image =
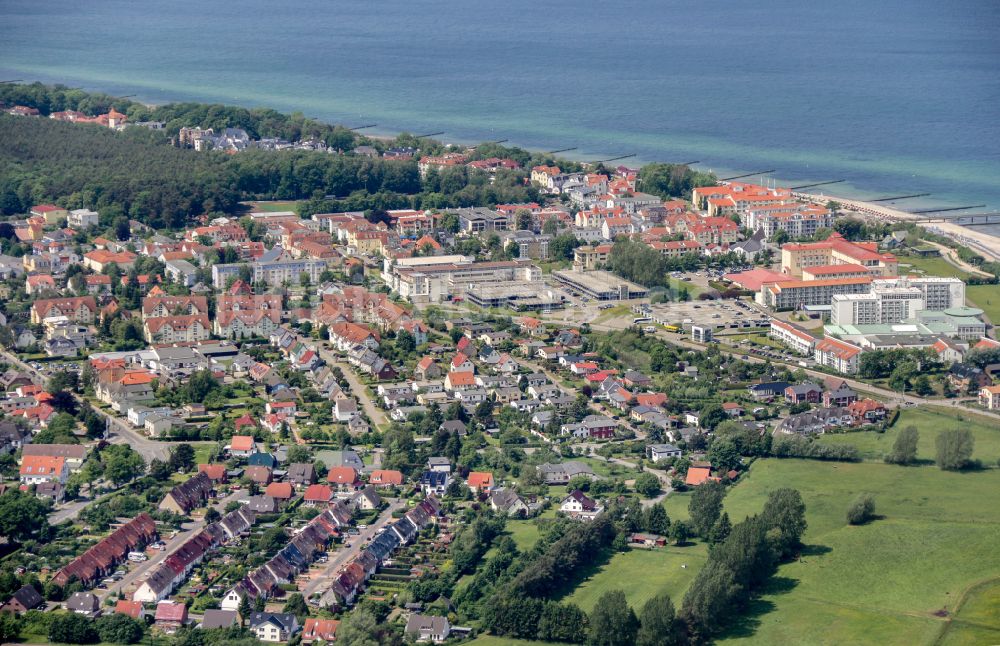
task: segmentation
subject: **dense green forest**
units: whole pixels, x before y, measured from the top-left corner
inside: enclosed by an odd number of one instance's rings
[[[199,152],[171,147],[164,134],[136,127],[117,132],[94,125],[0,115],[0,212],[6,215],[24,213],[35,203],[54,202],[70,208],[95,208],[111,219],[120,213],[158,228],[185,226],[190,217],[209,212],[236,213],[241,199],[316,199],[308,205],[315,210],[358,210],[400,208],[441,208],[537,200],[537,190],[524,184],[523,173],[501,173],[492,184],[489,176],[460,167],[430,174],[421,181],[416,163],[300,151],[249,151],[233,156],[218,152]],[[328,194],[340,199],[322,199]]]
[[[33,204],[52,202],[71,208],[97,208],[111,219],[122,213],[156,227],[179,227],[185,225],[189,216],[211,211],[234,212],[238,206],[237,176],[222,154],[201,155],[169,146],[162,134],[139,128],[130,129],[120,133],[95,125],[70,124],[46,119],[37,119],[0,115],[0,212],[7,214],[26,213]]]

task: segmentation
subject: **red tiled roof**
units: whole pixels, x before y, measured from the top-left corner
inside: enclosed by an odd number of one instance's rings
[[[244,451],[249,451],[253,449],[255,445],[255,439],[251,436],[234,435],[231,439],[230,444],[231,450]]]
[[[306,488],[304,495],[304,501],[309,502],[328,502],[333,498],[333,493],[330,487],[326,485],[314,484]]]
[[[122,599],[117,601],[114,612],[117,614],[121,614],[126,615],[134,619],[138,619],[141,615],[143,611],[143,605],[141,602]]]
[[[468,487],[483,488],[492,487],[494,483],[493,474],[489,472],[470,472],[467,481]]]
[[[402,484],[403,480],[403,475],[400,471],[394,470],[374,470],[369,477],[369,482],[374,485],[392,485],[397,486]]]
[[[711,469],[703,467],[689,467],[685,480],[685,484],[692,486],[697,486],[709,480],[711,476]]]
[[[333,467],[328,470],[328,481],[333,483],[350,485],[358,480],[358,475],[356,470],[351,467],[340,467]]]
[[[226,464],[199,464],[197,469],[201,472],[205,472],[211,480],[216,481],[225,479],[226,469]]]
[[[290,499],[293,494],[293,489],[291,483],[280,482],[268,484],[265,490],[264,495],[274,498],[281,499]]]

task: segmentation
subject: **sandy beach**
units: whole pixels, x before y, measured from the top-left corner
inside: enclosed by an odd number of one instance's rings
[[[929,223],[921,216],[877,203],[866,202],[832,195],[803,193],[802,196],[818,203],[825,203],[831,200],[838,202],[845,208],[888,221],[901,221],[912,222],[935,233],[949,237],[971,249],[990,260],[1000,261],[1000,237],[972,230],[960,225],[944,222]]]

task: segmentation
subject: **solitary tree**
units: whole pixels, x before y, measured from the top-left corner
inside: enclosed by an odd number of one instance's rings
[[[169,464],[174,470],[183,471],[188,471],[194,467],[195,461],[195,452],[192,446],[186,443],[181,443],[171,448],[169,460]]]
[[[687,540],[690,534],[690,530],[686,522],[680,521],[676,521],[671,523],[669,535],[676,545],[683,545]]]
[[[636,477],[634,485],[636,492],[647,498],[653,498],[660,490],[660,480],[653,474],[645,471]]]
[[[875,502],[873,497],[868,494],[863,494],[855,498],[848,510],[847,515],[847,520],[850,525],[861,525],[866,523],[874,518],[875,510]]]
[[[936,447],[937,451],[936,460],[939,467],[944,470],[959,470],[969,466],[974,447],[974,438],[970,430],[966,428],[943,430],[936,439]]]
[[[805,505],[798,490],[788,488],[781,488],[770,493],[762,511],[760,517],[769,530],[778,530],[780,539],[778,546],[781,556],[788,556],[800,545],[802,536],[807,526],[805,515]]]
[[[885,458],[886,463],[899,464],[904,465],[913,463],[916,459],[919,436],[918,429],[911,425],[902,429],[895,439],[892,450]]]

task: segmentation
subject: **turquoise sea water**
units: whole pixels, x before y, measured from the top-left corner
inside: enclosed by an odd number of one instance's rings
[[[772,177],[795,184],[846,178],[828,191],[862,198],[928,192],[934,195],[902,206],[985,204],[1000,210],[1000,3],[995,0],[775,0],[760,2],[665,0],[623,0],[617,3],[450,0],[336,0],[135,2],[131,0],[3,0],[0,4],[0,78],[52,81],[136,96],[144,101],[205,100],[274,107],[351,125],[378,123],[381,132],[446,130],[443,140],[466,142],[499,139],[542,150],[577,146],[579,159],[597,159],[635,152],[635,161],[701,161],[700,167],[721,172],[777,169]]]

